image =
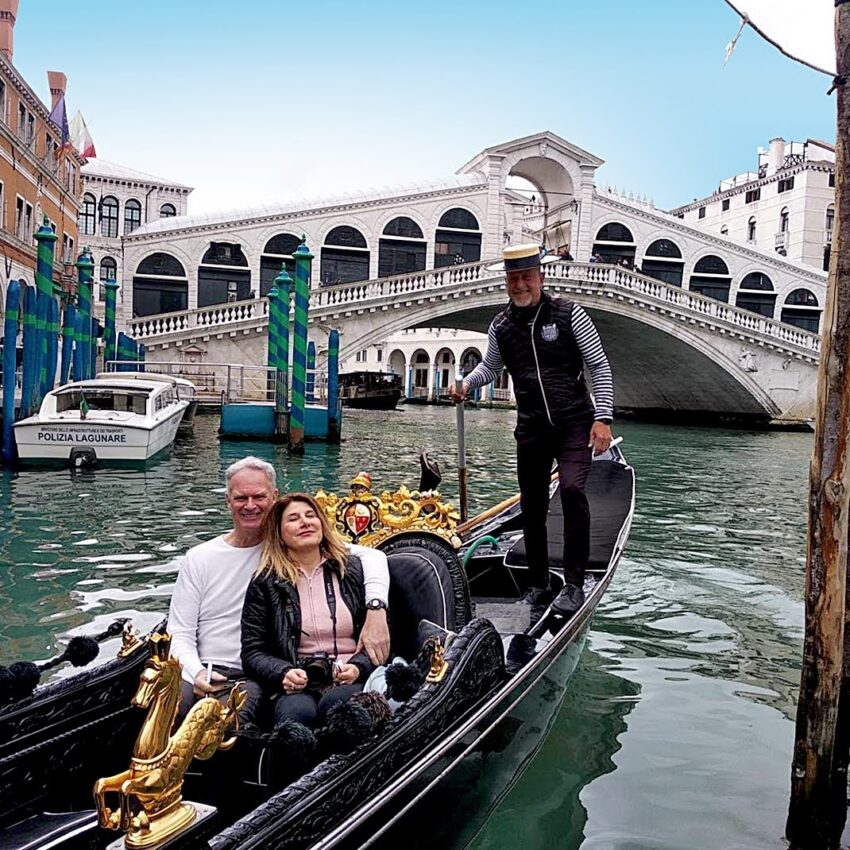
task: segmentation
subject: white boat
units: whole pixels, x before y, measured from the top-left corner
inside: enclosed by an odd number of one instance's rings
[[[187,400],[189,404],[184,413],[180,427],[193,427],[194,418],[198,403],[195,384],[184,377],[146,371],[144,372],[109,372],[97,374],[96,380],[110,380],[116,378],[131,380],[148,380],[165,382],[175,387],[179,398]]]
[[[181,397],[173,384],[160,380],[146,380],[117,374],[63,385],[45,396],[38,414],[15,423],[14,430],[19,458],[22,462],[33,461],[69,462],[74,466],[90,465],[96,462],[146,461],[171,446],[184,414],[190,402]]]

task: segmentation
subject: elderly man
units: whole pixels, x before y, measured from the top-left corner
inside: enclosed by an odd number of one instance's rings
[[[183,686],[181,698],[181,714],[188,711],[195,699],[224,692],[230,681],[243,676],[240,664],[241,637],[240,626],[244,596],[250,579],[258,566],[262,548],[261,531],[265,517],[278,495],[275,470],[270,464],[256,457],[247,457],[232,464],[226,471],[226,500],[234,525],[230,532],[193,547],[182,557],[170,607],[168,621],[173,653],[182,663]],[[352,545],[352,551],[360,557],[363,567],[368,611],[358,647],[363,646],[376,664],[382,663],[389,653],[389,636],[386,614],[389,580],[386,556],[377,550]]]
[[[507,247],[503,255],[509,305],[495,317],[489,328],[487,352],[483,360],[463,381],[461,389],[450,393],[456,402],[465,398],[468,390],[492,382],[506,368],[513,380],[517,409],[517,469],[530,587],[522,601],[530,606],[532,621],[539,618],[551,602],[554,612],[569,618],[584,604],[583,582],[589,555],[590,515],[584,490],[591,463],[591,453],[602,453],[610,446],[613,409],[613,387],[610,367],[593,322],[581,307],[565,299],[554,299],[545,292],[540,247],[531,244]],[[557,463],[564,520],[564,587],[556,599],[550,588],[547,533],[548,493],[553,462]],[[583,377],[584,366],[590,371],[595,397],[595,409]]]

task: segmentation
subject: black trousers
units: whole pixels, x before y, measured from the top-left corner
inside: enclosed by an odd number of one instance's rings
[[[592,459],[592,451],[588,446],[592,419],[584,419],[558,428],[548,426],[531,433],[517,433],[517,470],[524,537],[531,585],[544,588],[549,582],[547,524],[549,501],[549,487],[553,463],[557,462],[564,521],[563,567],[565,582],[582,586],[589,556],[590,518],[588,502],[584,490]]]

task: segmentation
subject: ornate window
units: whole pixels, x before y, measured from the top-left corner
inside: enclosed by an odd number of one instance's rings
[[[130,199],[125,202],[124,215],[124,234],[130,233],[141,225],[141,203],[135,199]]]
[[[112,196],[107,196],[101,200],[100,206],[101,236],[105,237],[114,238],[118,236],[119,207],[118,200]]]
[[[658,239],[651,243],[646,250],[641,267],[642,272],[647,275],[669,284],[680,287],[682,285],[684,262],[683,264],[681,251],[675,243],[668,239]]]
[[[724,302],[728,302],[731,282],[727,264],[719,257],[715,255],[708,255],[699,259],[695,265],[694,271],[689,280],[689,289],[708,297]]]
[[[320,275],[321,285],[329,285],[369,280],[370,256],[365,236],[353,226],[342,225],[334,228],[329,232],[321,249],[321,264]]]
[[[251,300],[256,295],[251,289],[251,274],[248,261],[240,244],[226,242],[211,242],[198,267],[198,308],[233,301]]]
[[[477,218],[468,210],[459,207],[450,209],[440,217],[435,235],[435,246],[434,267],[443,267],[459,263],[478,262],[481,258],[482,236]]]
[[[401,216],[391,220],[384,229],[382,237],[379,241],[378,277],[412,273],[426,269],[426,244],[422,230],[417,223],[408,217]]]
[[[750,272],[741,281],[736,298],[736,306],[772,318],[774,317],[776,297],[771,279],[765,274],[761,272]]]
[[[117,277],[117,264],[116,260],[110,257],[103,257],[99,266],[99,274],[98,301],[105,301],[106,290],[104,284],[108,280],[115,280]]]
[[[596,239],[591,252],[599,261],[608,263],[621,264],[625,261],[626,266],[633,267],[636,249],[632,233],[626,226],[618,222],[611,222],[600,228],[596,235]]]
[[[80,230],[83,235],[96,235],[97,213],[97,203],[94,195],[87,193],[83,197],[82,208],[79,221]]]
[[[806,288],[799,288],[792,291],[786,298],[781,314],[781,321],[811,332],[817,333],[819,329],[821,311],[816,295]]]
[[[169,203],[161,204],[159,215],[160,218],[176,217],[177,213],[176,208],[173,204]]]
[[[188,283],[184,267],[174,256],[163,252],[157,252],[143,259],[138,266],[133,278],[133,317],[139,317],[186,310],[188,306]]]

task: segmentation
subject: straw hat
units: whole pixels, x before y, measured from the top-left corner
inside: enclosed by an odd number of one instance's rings
[[[557,257],[548,253],[546,249],[535,243],[522,244],[505,246],[502,253],[502,261],[487,266],[487,270],[498,271],[513,271],[537,267],[557,261]]]

